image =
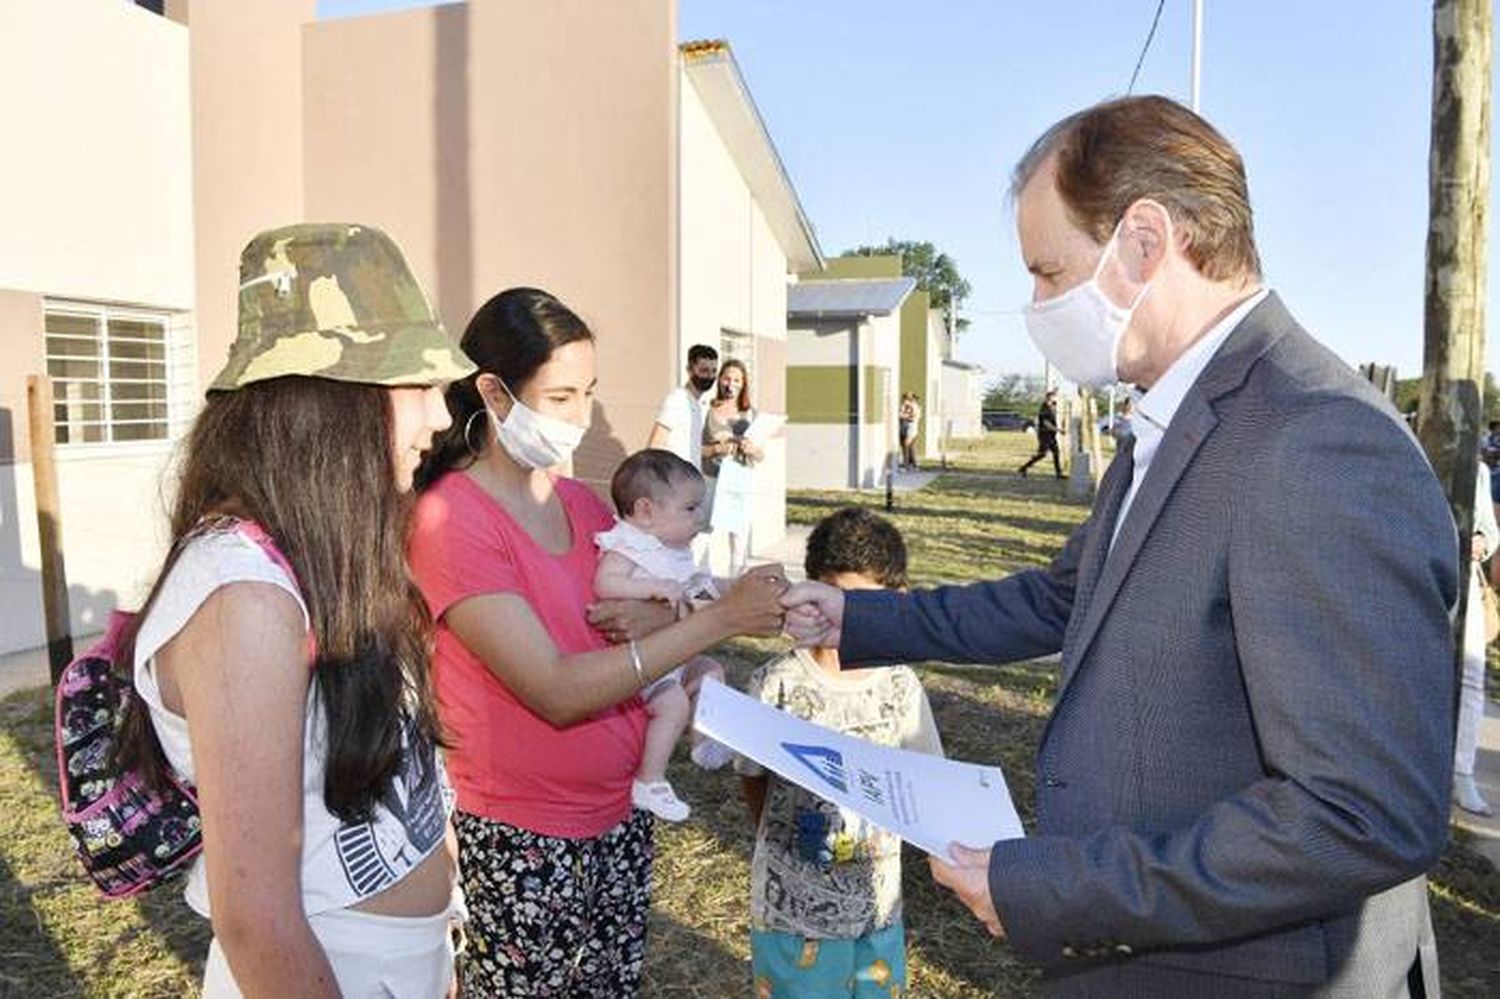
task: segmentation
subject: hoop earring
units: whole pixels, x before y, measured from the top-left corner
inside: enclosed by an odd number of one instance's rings
[[[477,410],[472,413],[465,423],[463,431],[463,440],[467,448],[472,455],[477,458],[481,455],[481,448],[476,448],[472,443],[470,439],[470,433],[474,420],[482,415],[483,410]]]

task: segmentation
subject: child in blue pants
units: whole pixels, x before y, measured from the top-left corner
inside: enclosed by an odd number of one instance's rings
[[[737,763],[757,835],[751,869],[752,968],[757,999],[897,998],[906,992],[905,944],[901,908],[901,843],[897,836],[741,758]],[[841,671],[837,648],[799,649],[755,671],[746,693],[806,720],[878,744],[941,755],[941,746],[927,698],[915,673],[907,665]],[[808,577],[848,589],[906,587],[906,549],[900,533],[890,522],[862,508],[849,507],[822,520],[809,537],[805,565]]]

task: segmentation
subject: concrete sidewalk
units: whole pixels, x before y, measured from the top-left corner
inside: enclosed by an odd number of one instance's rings
[[[1475,772],[1476,781],[1482,794],[1497,814],[1487,817],[1477,816],[1453,806],[1452,813],[1454,824],[1474,835],[1474,846],[1500,869],[1500,708],[1493,699],[1486,698],[1486,716],[1481,722]]]
[[[0,699],[20,690],[49,685],[50,678],[47,649],[43,647],[0,656]],[[87,642],[92,640],[75,639],[75,652],[87,648]]]
[[[787,524],[785,537],[776,544],[764,549],[757,549],[750,558],[751,565],[772,562],[780,562],[785,566],[789,579],[796,581],[804,578],[803,563],[805,558],[806,542],[811,530],[811,526],[800,524]],[[893,491],[899,493],[913,492],[924,488],[944,473],[940,470],[897,472],[892,483]],[[883,487],[849,492],[851,505],[859,498],[873,495],[884,496]]]

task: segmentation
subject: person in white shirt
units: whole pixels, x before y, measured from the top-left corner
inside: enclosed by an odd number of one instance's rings
[[[701,471],[701,454],[703,430],[706,412],[718,374],[718,353],[713,347],[696,343],[688,351],[686,382],[670,391],[663,400],[656,415],[646,446],[648,448],[669,450]]]
[[[1480,792],[1474,776],[1480,722],[1484,716],[1484,693],[1487,641],[1484,605],[1486,582],[1482,563],[1500,548],[1500,531],[1491,502],[1491,472],[1481,460],[1477,467],[1470,569],[1462,646],[1459,709],[1455,742],[1453,795],[1455,804],[1464,811],[1483,816],[1493,815],[1493,809]]]

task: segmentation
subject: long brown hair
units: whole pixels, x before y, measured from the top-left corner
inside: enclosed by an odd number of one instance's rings
[[[327,754],[324,799],[331,813],[346,821],[366,821],[401,763],[404,722],[411,721],[412,737],[436,746],[441,740],[429,675],[431,616],[409,576],[404,557],[410,499],[397,490],[390,436],[389,390],[375,386],[291,375],[211,395],[186,441],[170,528],[174,544],[145,608],[149,610],[182,545],[206,516],[229,514],[257,522],[271,537],[294,569],[316,642],[313,682],[327,719]],[[131,712],[122,735],[121,759],[158,778],[165,762],[144,709]],[[134,633],[129,635],[116,667],[128,670],[133,659]]]
[[[721,366],[717,377],[721,379],[725,371],[734,368],[740,372],[742,379],[741,387],[736,400],[736,407],[739,412],[745,412],[752,408],[750,397],[750,381],[747,370],[742,362],[736,359],[731,358],[724,361]],[[720,398],[720,390],[718,386],[716,377],[715,399]]]

